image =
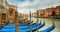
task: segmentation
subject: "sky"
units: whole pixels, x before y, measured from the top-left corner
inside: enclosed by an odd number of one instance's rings
[[[45,9],[50,7],[59,6],[60,4],[60,0],[7,0],[8,3],[12,5],[14,5],[18,7],[17,10],[19,13],[27,14],[31,11],[33,13],[40,9]]]

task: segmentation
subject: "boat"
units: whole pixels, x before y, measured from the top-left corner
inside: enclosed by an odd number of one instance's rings
[[[55,25],[53,21],[53,25],[43,30],[39,31],[40,32],[48,32],[52,31],[55,27]]]

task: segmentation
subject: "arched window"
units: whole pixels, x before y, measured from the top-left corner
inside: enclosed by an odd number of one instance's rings
[[[2,15],[2,20],[6,20],[6,14],[2,13],[2,14],[1,17]]]
[[[9,13],[12,14],[13,13],[13,9],[11,8],[9,8]]]

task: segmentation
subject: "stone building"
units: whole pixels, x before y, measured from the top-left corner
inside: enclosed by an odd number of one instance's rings
[[[52,15],[53,9],[54,8],[48,8],[46,9],[45,10],[45,17],[50,17]]]
[[[7,14],[8,10],[7,12],[8,8],[5,4],[6,4],[5,1],[6,0],[0,0],[0,22],[7,22]]]
[[[56,15],[59,15],[60,13],[60,6],[56,6],[54,9]]]
[[[0,0],[0,22],[10,22],[10,23],[14,22],[15,13],[17,10],[17,6],[11,5],[5,0]]]
[[[41,9],[42,10],[38,10],[39,16],[40,17],[44,17],[45,15],[45,11]]]
[[[17,7],[12,5],[7,6],[9,7],[8,14],[8,18],[11,24],[12,23],[14,22],[15,14],[16,10],[17,12]]]
[[[37,13],[36,13],[38,10],[39,14],[39,17],[51,17],[54,11],[55,15],[55,16],[59,16],[60,14],[60,6],[55,6],[57,7],[53,7],[44,9],[37,10],[37,11],[33,13],[34,16],[37,16]]]

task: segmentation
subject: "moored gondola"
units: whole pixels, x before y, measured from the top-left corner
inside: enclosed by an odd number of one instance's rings
[[[54,21],[52,26],[45,29],[46,30],[42,30],[39,32],[48,32],[52,31],[55,27]]]

